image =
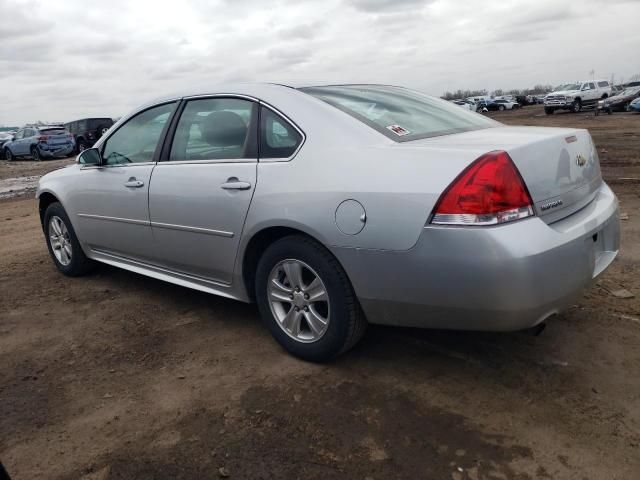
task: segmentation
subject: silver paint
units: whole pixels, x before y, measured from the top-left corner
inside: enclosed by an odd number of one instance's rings
[[[289,227],[312,237],[331,251],[344,267],[370,323],[484,330],[512,330],[528,327],[569,306],[586,286],[610,264],[619,249],[618,199],[602,181],[597,154],[587,130],[576,129],[496,126],[492,128],[398,144],[324,102],[284,85],[248,84],[211,89],[218,94],[231,94],[257,100],[289,118],[305,137],[302,146],[288,159],[136,164],[102,167],[74,165],[45,175],[39,182],[38,197],[46,192],[55,195],[66,209],[87,257],[191,288],[250,302],[243,275],[246,248],[253,237],[269,227]],[[436,226],[428,223],[435,204],[448,185],[475,159],[491,150],[507,150],[523,178],[532,197],[535,216],[497,226]],[[363,205],[365,227],[356,235],[345,235],[336,224],[336,210],[347,199]],[[251,185],[245,191],[221,187],[233,178]],[[130,115],[120,120],[98,143],[98,148]],[[132,177],[145,184],[139,189],[124,186]],[[587,160],[582,168],[572,161],[579,154]],[[542,206],[562,199],[562,205],[544,210]],[[186,97],[178,94],[161,101]],[[364,222],[350,214],[349,221]],[[575,136],[577,140],[567,144],[566,138]]]

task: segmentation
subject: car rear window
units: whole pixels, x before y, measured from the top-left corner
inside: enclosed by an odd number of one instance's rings
[[[348,114],[395,141],[402,142],[499,126],[499,123],[465,109],[461,109],[449,102],[425,95],[419,92],[399,87],[363,85],[305,87],[300,90],[324,101]]]
[[[40,133],[48,135],[59,135],[67,133],[67,132],[68,131],[63,128],[40,128],[39,131]]]
[[[104,118],[100,119],[92,119],[88,121],[88,128],[92,129],[100,127],[110,127],[113,123],[112,119],[108,118]]]

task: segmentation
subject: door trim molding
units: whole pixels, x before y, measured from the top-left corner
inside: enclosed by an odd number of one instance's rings
[[[87,218],[97,220],[109,221],[116,222],[139,225],[145,226],[149,226],[152,224],[146,220],[140,220],[116,217],[97,215],[92,214],[78,213],[77,216],[83,218]]]
[[[210,229],[200,227],[196,227],[180,225],[166,223],[156,222],[150,222],[151,227],[191,232],[224,237],[230,238],[234,237],[234,233],[226,231]]]

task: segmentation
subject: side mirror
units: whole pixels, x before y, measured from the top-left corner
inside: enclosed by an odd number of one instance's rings
[[[103,162],[99,150],[96,148],[91,148],[85,150],[79,154],[77,158],[77,162],[82,165],[99,165]]]

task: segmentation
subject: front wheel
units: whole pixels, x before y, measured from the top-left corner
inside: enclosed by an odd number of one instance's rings
[[[59,202],[54,202],[48,206],[45,212],[43,226],[49,252],[56,267],[64,274],[68,276],[79,276],[85,274],[93,268],[94,262],[86,257],[80,245],[74,230],[64,209]]]
[[[78,141],[77,146],[78,152],[81,153],[87,148],[85,141],[81,139],[81,140]]]
[[[553,108],[545,107],[544,110],[546,115],[550,115],[554,113],[554,109]]]
[[[580,112],[582,108],[582,104],[580,100],[578,99],[577,99],[573,101],[572,106],[572,110],[574,113],[578,113]]]
[[[504,105],[500,105],[498,108],[499,111],[503,111],[505,110],[505,106]]]
[[[330,252],[316,242],[306,237],[295,235],[282,238],[268,247],[259,261],[256,276],[256,298],[263,322],[280,345],[293,355],[308,361],[327,361],[350,349],[364,334],[366,322],[352,287],[342,267]]]
[[[13,155],[10,149],[9,148],[5,148],[4,151],[5,159],[9,162],[13,161],[15,157]]]

